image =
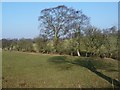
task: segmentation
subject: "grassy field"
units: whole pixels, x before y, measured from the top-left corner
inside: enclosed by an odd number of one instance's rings
[[[110,59],[91,58],[77,57],[70,56],[50,55],[46,55],[30,53],[15,52],[3,51],[2,61],[3,75],[2,80],[3,88],[95,88],[108,87],[110,88],[115,87],[120,85],[120,84],[117,79],[118,79],[118,61]]]

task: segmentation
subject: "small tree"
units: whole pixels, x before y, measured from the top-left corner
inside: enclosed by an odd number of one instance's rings
[[[91,52],[95,54],[99,54],[98,55],[100,54],[100,49],[103,44],[104,44],[104,36],[101,31],[101,30],[95,27],[88,27],[85,31],[85,38],[84,43],[87,51]]]
[[[18,43],[18,47],[19,51],[32,51],[33,49],[33,43],[31,39],[25,39],[23,38],[19,40]]]
[[[47,43],[47,37],[44,35],[39,35],[39,37],[35,38],[34,41],[37,45],[37,48],[39,52],[44,53],[48,51],[46,51]]]
[[[118,49],[117,51],[117,47],[118,45],[117,44],[118,32],[116,27],[114,26],[112,27],[107,29],[103,29],[104,39],[105,43],[104,44],[105,47],[107,52],[108,52],[107,55],[107,57],[111,57],[113,53],[117,53]],[[116,55],[117,57],[117,54]]]

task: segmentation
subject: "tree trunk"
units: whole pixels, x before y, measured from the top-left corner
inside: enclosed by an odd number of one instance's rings
[[[77,48],[77,53],[79,57],[80,55],[80,53],[78,49]]]

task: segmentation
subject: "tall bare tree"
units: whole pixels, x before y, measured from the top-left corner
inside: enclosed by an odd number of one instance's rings
[[[87,16],[82,13],[82,11],[78,11],[72,8],[69,8],[63,5],[60,6],[59,6],[52,8],[44,9],[41,11],[41,15],[40,15],[38,20],[40,21],[40,27],[41,33],[48,35],[49,38],[53,38],[54,42],[54,46],[56,50],[58,42],[58,41],[61,36],[62,38],[66,36],[70,33],[77,33],[77,36],[78,40],[77,38],[76,43],[78,43],[76,47],[77,47],[77,53],[79,50],[78,51],[80,44],[79,45],[80,32],[81,28],[85,25],[87,20],[88,20]],[[77,54],[80,56],[80,53]]]

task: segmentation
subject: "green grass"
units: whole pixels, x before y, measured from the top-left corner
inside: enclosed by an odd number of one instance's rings
[[[3,83],[3,88],[26,88],[24,87],[31,88],[91,88],[108,87],[112,87],[112,84],[109,82],[108,81],[109,78],[117,79],[118,77],[118,62],[114,60],[109,59],[107,60],[100,60],[102,59],[96,60],[99,58],[91,58],[77,57],[69,56],[49,55],[33,54],[27,53],[15,52],[3,51],[3,57],[2,55],[3,61],[2,59],[3,65],[2,63],[3,69],[3,80],[2,85]],[[92,71],[93,67],[98,71],[100,72],[100,73]],[[106,78],[109,77],[108,79]]]

